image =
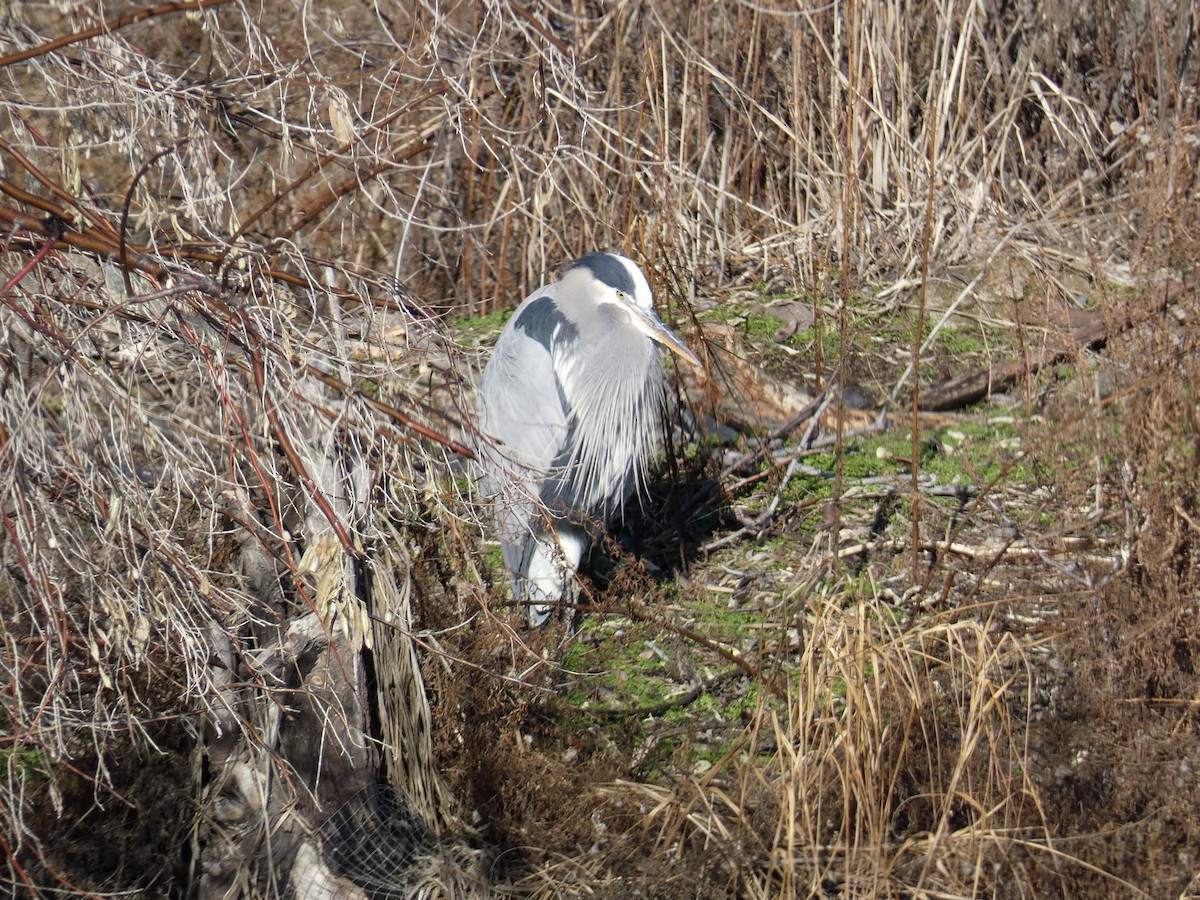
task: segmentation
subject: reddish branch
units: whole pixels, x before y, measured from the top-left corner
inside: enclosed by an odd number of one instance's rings
[[[195,11],[226,4],[231,0],[192,0],[192,2],[170,2],[112,19],[97,26],[57,38],[41,45],[0,57],[0,68],[51,53],[67,46],[117,31],[140,21],[177,12]]]
[[[53,250],[74,249],[112,260],[124,270],[138,271],[157,280],[171,274],[167,267],[152,256],[146,248],[95,233],[87,233],[66,226],[70,216],[67,210],[43,198],[34,198],[37,202],[29,205],[49,214],[43,218],[24,213],[0,204],[0,223],[6,224],[8,232],[24,232],[36,250],[35,263]],[[277,344],[263,341],[247,351],[258,352],[256,347],[267,347],[269,351],[285,355],[291,365],[301,367],[310,375],[332,388],[356,397],[409,431],[436,442],[462,457],[473,458],[471,449],[424,425],[397,409],[372,398],[352,386],[285,351]],[[329,293],[348,299],[357,299],[357,295],[317,283],[303,276],[275,269],[266,269],[261,273],[269,279],[301,288]],[[217,283],[192,271],[177,273],[188,288],[218,299],[223,292]],[[167,248],[174,258],[217,264],[223,259],[223,253],[187,247]],[[0,191],[16,198],[25,193],[6,182],[0,182]],[[30,326],[38,328],[39,323],[29,319]],[[6,296],[7,290],[0,290],[0,300]],[[28,265],[22,268],[22,275],[29,269]]]
[[[296,221],[280,236],[289,237],[309,222],[332,202],[360,187],[365,183],[397,164],[408,160],[428,148],[428,142],[419,139],[415,144],[397,154],[394,158],[367,171],[345,182],[333,191],[327,192],[298,211]],[[254,211],[239,227],[229,241],[229,248],[241,237],[267,212],[333,162],[341,159],[363,137],[357,136],[331,152],[321,155],[290,183]],[[444,93],[444,89],[440,88],[423,94],[371,126],[371,131],[377,132],[423,102]],[[224,261],[223,253],[218,261]]]

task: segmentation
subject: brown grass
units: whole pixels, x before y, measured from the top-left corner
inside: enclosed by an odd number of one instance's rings
[[[1184,896],[1198,878],[1196,563],[1197,240],[1195,3],[976,4],[570,3],[181,3],[122,20],[129,7],[9,2],[0,12],[0,633],[0,876],[15,889],[281,897],[299,865],[320,867],[319,826],[382,769],[442,842],[408,883],[409,894],[484,893],[488,880],[527,896]],[[991,291],[980,322],[1006,322],[1017,359],[1051,341],[1054,317],[1080,302],[1141,324],[1062,376],[1025,384],[1025,452],[950,516],[924,496],[919,463],[903,486],[909,541],[850,553],[862,497],[840,458],[831,502],[782,504],[789,476],[771,469],[776,506],[741,530],[680,513],[673,560],[712,536],[790,574],[764,591],[763,638],[748,650],[670,610],[723,575],[691,549],[687,579],[620,576],[601,598],[682,658],[737,662],[756,701],[737,722],[690,722],[682,751],[638,757],[655,715],[578,728],[555,692],[571,681],[553,635],[522,636],[479,560],[479,521],[446,443],[469,436],[470,382],[480,356],[446,325],[448,316],[509,307],[565,260],[593,247],[620,247],[644,262],[664,301],[683,318],[760,288],[810,302],[817,338],[798,366],[816,381],[876,374],[871,324],[909,312],[916,332],[889,349],[882,394],[899,403],[930,371],[920,364],[955,311],[924,308],[926,281],[962,264],[974,273],[959,301]],[[737,478],[702,459],[687,471],[732,492]],[[687,754],[715,729],[716,761],[701,772]],[[1019,463],[1038,473],[1036,492],[1013,475]]]

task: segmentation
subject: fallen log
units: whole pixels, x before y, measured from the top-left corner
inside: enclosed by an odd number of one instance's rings
[[[1069,329],[1070,341],[1044,347],[1040,351],[998,366],[989,366],[933,386],[923,387],[918,398],[918,410],[936,412],[959,409],[983,399],[991,394],[1006,391],[1022,379],[1034,375],[1042,369],[1070,359],[1083,350],[1097,351],[1103,349],[1109,341],[1163,313],[1175,302],[1183,286],[1175,282],[1164,285],[1160,297],[1147,310],[1131,311],[1127,305],[1119,317],[1097,310],[1088,311],[1084,321]]]

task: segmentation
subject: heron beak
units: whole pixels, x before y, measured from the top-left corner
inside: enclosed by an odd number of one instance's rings
[[[635,321],[640,329],[652,340],[658,343],[698,368],[703,368],[701,361],[661,320],[653,310],[639,311],[634,317]]]

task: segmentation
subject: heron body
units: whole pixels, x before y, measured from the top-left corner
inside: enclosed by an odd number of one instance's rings
[[[665,385],[658,343],[699,365],[699,361],[657,318],[646,277],[630,259],[616,254],[592,253],[573,263],[561,280],[535,291],[519,306],[499,338],[482,378],[477,402],[478,424],[483,440],[478,454],[481,494],[491,505],[497,532],[518,601],[525,603],[530,624],[541,625],[574,582],[574,573],[598,526],[613,520],[631,494],[643,484],[648,460],[658,446]]]

